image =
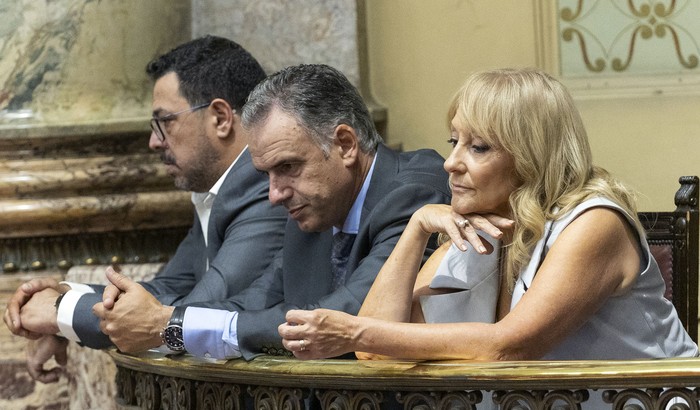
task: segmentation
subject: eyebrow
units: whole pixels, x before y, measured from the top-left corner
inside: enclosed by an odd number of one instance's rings
[[[285,156],[277,160],[272,164],[264,169],[268,172],[273,171],[286,164],[296,164],[305,162],[297,155],[293,155],[291,156]]]

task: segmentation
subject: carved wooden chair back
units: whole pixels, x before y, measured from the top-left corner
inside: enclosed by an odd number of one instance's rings
[[[697,342],[698,338],[698,269],[699,261],[698,256],[700,239],[699,235],[698,176],[683,176],[679,178],[680,187],[675,195],[676,211],[668,212],[639,212],[639,218],[647,233],[647,239],[650,246],[651,252],[659,265],[666,284],[666,291],[665,295],[674,305],[680,318],[691,337]]]

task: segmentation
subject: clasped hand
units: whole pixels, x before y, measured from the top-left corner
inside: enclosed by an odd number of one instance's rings
[[[21,285],[9,300],[3,319],[5,324],[13,334],[30,339],[37,339],[44,334],[57,334],[58,330],[54,305],[59,294],[67,292],[69,288],[67,285],[59,284],[55,279],[48,277],[35,278]]]
[[[110,283],[104,290],[102,303],[98,303],[93,306],[93,312],[100,320],[101,331],[110,337],[111,341],[123,352],[135,352],[142,351],[161,345],[160,331],[165,327],[172,313],[173,308],[164,306],[151,294],[140,285],[110,267],[107,269],[106,276]]]
[[[21,285],[9,300],[3,319],[8,328],[13,334],[30,339],[27,345],[26,354],[28,372],[32,378],[43,383],[52,383],[57,381],[62,373],[67,360],[67,340],[55,336],[58,331],[55,308],[55,303],[59,294],[67,292],[68,286],[59,284],[55,279],[48,277],[33,279]],[[44,364],[49,361],[53,356],[59,366],[49,369],[45,369]]]

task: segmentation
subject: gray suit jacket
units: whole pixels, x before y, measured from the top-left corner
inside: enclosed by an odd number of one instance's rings
[[[173,305],[213,300],[222,300],[245,289],[264,272],[277,252],[281,249],[287,213],[282,206],[272,206],[268,200],[268,178],[253,167],[250,155],[246,149],[225,179],[213,203],[208,226],[208,246],[206,246],[196,211],[193,225],[173,257],[153,280],[140,283],[164,304]],[[83,295],[79,301],[74,314],[73,327],[84,345],[95,348],[102,348],[112,345],[107,336],[100,332],[98,319],[92,314],[92,306],[101,301],[103,286],[93,285],[97,293]],[[209,269],[205,269],[208,257]]]
[[[239,311],[237,330],[241,354],[248,360],[259,354],[285,354],[277,328],[285,319],[286,311],[293,309],[329,308],[356,314],[378,272],[392,251],[412,214],[423,205],[434,203],[449,203],[451,198],[447,175],[443,168],[443,158],[433,150],[423,150],[399,154],[380,144],[375,167],[362,211],[358,235],[353,245],[347,265],[347,283],[335,291],[331,291],[332,277],[330,261],[332,230],[320,233],[304,233],[292,219],[287,223],[283,250],[279,252],[265,274],[259,278],[246,290],[225,301],[195,305]],[[435,243],[431,242],[425,252],[424,262],[434,249]]]

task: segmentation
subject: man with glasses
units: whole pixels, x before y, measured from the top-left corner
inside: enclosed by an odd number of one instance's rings
[[[224,299],[248,287],[266,268],[281,246],[287,217],[283,207],[272,205],[268,200],[268,179],[253,167],[247,147],[248,136],[241,126],[240,112],[249,93],[266,75],[258,62],[238,44],[223,38],[208,36],[184,44],[153,60],[145,70],[154,81],[152,131],[148,147],[159,152],[177,188],[190,191],[195,208],[194,224],[170,261],[154,279],[140,284],[164,306]],[[22,285],[10,300],[4,319],[12,333],[32,337],[42,334],[53,335],[59,333],[88,347],[100,348],[112,345],[109,338],[100,331],[98,318],[91,312],[94,304],[102,301],[102,286],[57,282],[43,277]],[[43,363],[56,353],[56,359],[65,357],[66,342],[54,336],[47,336],[34,346],[28,361],[30,374],[41,382],[57,381],[59,370],[43,370]],[[157,318],[136,301],[122,321],[132,340],[147,337],[141,331]]]
[[[165,134],[161,125],[162,124],[166,124],[171,121],[175,120],[181,114],[192,112],[196,111],[203,108],[209,107],[211,103],[207,101],[207,103],[202,104],[179,111],[175,113],[165,115],[161,117],[153,117],[150,122],[150,126],[152,131],[156,133],[157,138],[159,139],[161,143],[165,141]]]

